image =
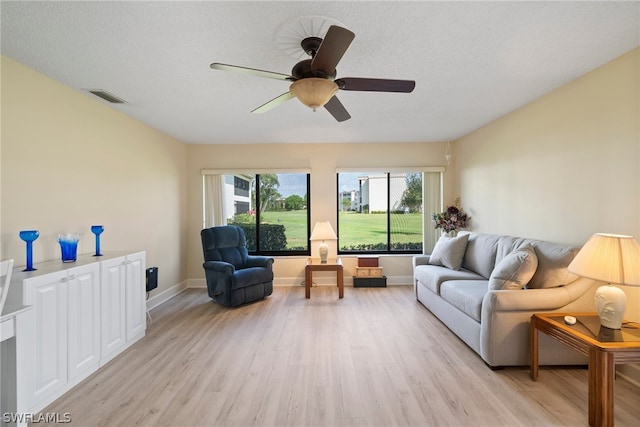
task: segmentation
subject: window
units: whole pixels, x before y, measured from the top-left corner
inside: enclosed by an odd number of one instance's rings
[[[309,229],[310,217],[308,207],[308,198],[311,176],[307,173],[268,173],[262,174],[242,173],[218,175],[205,175],[204,184],[204,228],[215,225],[234,224],[244,228],[248,251],[253,254],[276,255],[309,255]]]
[[[423,247],[423,173],[419,171],[409,172],[354,172],[338,173],[338,253],[422,253]]]

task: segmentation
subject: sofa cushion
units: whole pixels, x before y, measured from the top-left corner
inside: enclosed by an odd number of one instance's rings
[[[441,283],[448,280],[476,280],[483,279],[483,277],[473,272],[464,269],[458,270],[452,270],[441,266],[427,265],[417,265],[414,270],[414,279],[431,291],[439,295]]]
[[[538,289],[551,288],[566,285],[576,280],[578,276],[568,271],[567,267],[579,250],[578,248],[542,241],[531,241],[538,259],[538,267],[534,275],[527,286],[529,288]]]
[[[463,260],[462,267],[475,272],[487,279],[489,278],[494,267],[498,242],[501,236],[481,233],[469,233],[469,240]]]
[[[488,290],[488,284],[487,280],[457,280],[453,281],[446,281],[441,284],[441,297],[455,307],[475,320],[481,322],[482,302],[484,297]]]
[[[537,256],[532,246],[527,244],[513,251],[498,263],[492,273],[489,279],[488,290],[519,290],[524,288],[531,279],[536,271],[538,264]]]
[[[495,262],[496,266],[507,256],[515,250],[529,243],[526,239],[509,236],[500,236],[500,238],[497,247]]]
[[[453,270],[460,270],[467,245],[469,237],[468,233],[467,234],[454,237],[450,237],[446,235],[442,235],[436,244],[431,254],[428,262],[432,265],[439,265],[444,266]]]

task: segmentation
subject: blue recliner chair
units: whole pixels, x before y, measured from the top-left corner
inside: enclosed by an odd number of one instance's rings
[[[204,267],[209,296],[217,302],[224,305],[233,307],[261,299],[273,293],[273,273],[272,268],[273,258],[262,256],[254,256],[248,255],[244,230],[238,226],[228,225],[214,227],[202,230],[201,235],[204,257]]]

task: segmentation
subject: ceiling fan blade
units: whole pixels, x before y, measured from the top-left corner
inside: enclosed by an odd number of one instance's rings
[[[329,112],[338,122],[342,122],[347,120],[351,118],[350,114],[347,111],[343,105],[336,96],[333,96],[324,106]]]
[[[328,76],[334,73],[336,66],[350,45],[355,36],[353,32],[339,26],[331,25],[312,60],[311,65],[312,71],[322,70]]]
[[[273,99],[251,111],[251,113],[257,114],[266,112],[278,106],[295,97],[292,92],[286,92]]]
[[[212,63],[210,66],[212,69],[240,73],[262,77],[275,79],[282,80],[294,81],[295,80],[292,76],[285,74],[261,70],[245,67],[238,66],[219,63]]]
[[[370,78],[347,78],[336,79],[335,82],[341,90],[362,91],[393,92],[397,92],[408,93],[412,92],[415,87],[415,81],[409,80],[376,79]]]

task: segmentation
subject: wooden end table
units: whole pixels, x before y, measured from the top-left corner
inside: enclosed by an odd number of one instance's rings
[[[640,362],[640,329],[630,326],[617,330],[601,327],[598,315],[594,313],[537,313],[532,315],[530,324],[531,332],[531,369],[530,373],[532,380],[536,381],[538,376],[538,331],[542,332],[574,349],[588,357],[588,396],[589,425],[595,427],[614,425],[613,402],[615,368],[615,364],[636,363]],[[574,316],[577,320],[576,325],[569,325],[564,322],[564,315]]]
[[[307,299],[310,298],[310,292],[312,281],[312,277],[313,271],[335,271],[337,276],[337,285],[339,292],[339,299],[343,298],[344,294],[343,269],[341,258],[329,258],[326,263],[321,263],[320,258],[308,258],[305,269],[305,295]]]

